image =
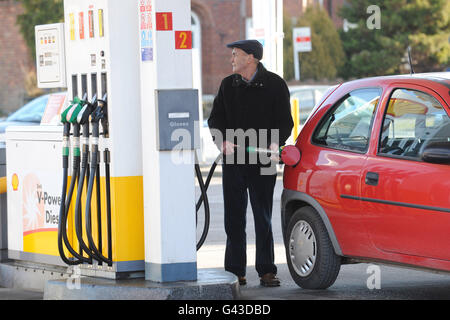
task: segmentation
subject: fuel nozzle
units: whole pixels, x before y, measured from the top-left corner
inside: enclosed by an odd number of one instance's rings
[[[99,116],[101,124],[102,124],[103,132],[103,136],[107,138],[109,134],[108,114],[108,95],[106,92],[102,99],[98,99],[98,106],[102,109],[98,116]]]
[[[92,131],[92,136],[98,138],[100,134],[99,131],[99,123],[101,122],[104,132],[104,136],[107,137],[108,135],[108,130],[107,109],[107,94],[105,94],[102,99],[98,99],[97,102],[97,106],[93,111],[91,115]]]
[[[263,149],[265,148],[248,147],[247,146],[246,151],[250,153],[259,153],[276,154],[280,157],[281,163],[285,163],[283,164],[294,167],[299,163],[301,158],[301,154],[299,150],[296,146],[290,145],[286,146],[282,146],[277,150]]]
[[[61,113],[61,121],[64,125],[63,132],[63,166],[64,168],[68,167],[68,162],[69,150],[70,146],[69,140],[71,124],[72,124],[81,109],[81,107],[85,102],[76,96],[71,102],[69,106]],[[74,136],[79,136],[79,126],[74,125]],[[86,99],[86,93],[83,98]]]
[[[68,114],[71,114],[76,107],[81,101],[78,97],[74,97],[74,98],[66,109],[65,108],[61,114],[61,122],[64,126],[63,136],[65,137],[69,137],[70,133],[70,115],[68,121]]]
[[[91,102],[87,101],[85,103],[82,108],[78,114],[77,118],[77,122],[81,125],[84,125],[89,122],[89,117],[93,111],[97,106],[97,95],[94,95]]]

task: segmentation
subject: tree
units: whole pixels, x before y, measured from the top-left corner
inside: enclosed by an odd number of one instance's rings
[[[35,31],[34,29],[36,25],[63,22],[64,16],[63,0],[19,0],[23,6],[24,12],[17,17],[17,22],[20,27],[20,30],[28,47],[29,47],[33,60],[35,60]]]
[[[450,2],[446,0],[349,0],[341,9],[340,13],[341,17],[358,26],[346,32],[340,32],[346,57],[346,63],[339,73],[345,78],[394,74],[407,72],[406,61],[407,47],[411,47],[415,72],[420,72],[441,70],[450,63],[450,47],[448,38],[450,34]],[[373,28],[373,18],[380,20],[379,28]],[[370,8],[379,8],[378,13],[370,10]],[[379,17],[375,16],[379,13]]]
[[[293,38],[292,33],[293,25],[291,17],[284,11],[283,24],[283,30],[284,34],[283,45],[283,72],[285,80],[289,80],[294,78],[294,72],[293,49]]]
[[[325,10],[320,6],[310,6],[303,15],[299,17],[298,22],[294,27],[300,27],[309,26],[311,30],[312,52],[299,53],[301,75],[301,79],[310,79],[319,80],[336,78],[338,69],[343,65],[345,57],[340,38],[332,21]],[[292,79],[294,74],[293,59],[293,55],[292,30],[293,26],[292,19],[285,13],[285,23],[284,27],[285,39],[285,75],[286,79]]]

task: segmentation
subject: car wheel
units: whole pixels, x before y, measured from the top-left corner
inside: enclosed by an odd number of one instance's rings
[[[311,207],[307,206],[297,210],[289,221],[286,234],[286,253],[289,270],[292,277],[297,285],[305,289],[326,289],[334,283],[339,273],[341,262],[341,258],[335,253],[324,224],[317,212]]]

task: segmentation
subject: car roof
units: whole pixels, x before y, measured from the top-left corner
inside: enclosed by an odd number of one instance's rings
[[[393,80],[391,81],[402,80],[421,79],[434,81],[450,83],[450,72],[431,72],[429,73],[406,74],[400,75],[378,76],[359,79],[348,81],[350,82],[370,80]]]
[[[359,87],[362,85],[372,85],[375,83],[388,83],[400,81],[407,81],[413,83],[418,83],[421,81],[430,81],[438,84],[450,90],[450,72],[431,72],[429,73],[408,74],[398,75],[382,76],[372,77],[357,79],[342,83],[343,88],[353,87],[353,85],[357,85]]]

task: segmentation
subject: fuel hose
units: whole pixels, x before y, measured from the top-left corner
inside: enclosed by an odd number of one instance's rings
[[[77,253],[72,247],[67,235],[67,217],[71,199],[76,181],[78,177],[78,171],[77,160],[74,160],[74,165],[71,184],[69,188],[69,193],[66,198],[67,186],[70,142],[69,142],[71,122],[70,121],[73,115],[80,111],[80,105],[84,102],[77,97],[75,97],[70,106],[63,111],[61,115],[61,121],[64,125],[63,130],[63,181],[61,201],[58,224],[58,248],[61,259],[68,265],[76,265],[85,262],[89,262],[90,260]],[[64,251],[63,240],[67,250],[75,257],[69,260]],[[78,130],[79,135],[79,126],[78,129],[75,128],[74,133]]]
[[[91,171],[88,183],[88,189],[86,195],[85,222],[86,222],[86,233],[90,249],[95,258],[99,263],[104,262],[108,264],[108,266],[112,266],[111,225],[110,217],[109,172],[107,172],[106,182],[107,186],[107,208],[108,246],[108,257],[105,257],[102,253],[100,243],[98,249],[92,236],[91,205],[92,196],[94,185],[94,180],[97,179],[97,193],[98,209],[97,214],[100,215],[100,186],[99,155],[99,138],[100,134],[99,129],[99,122],[106,117],[105,110],[106,112],[106,95],[103,99],[98,101],[98,105],[91,115],[92,131],[92,142],[90,171]],[[109,164],[109,159],[104,162]]]

